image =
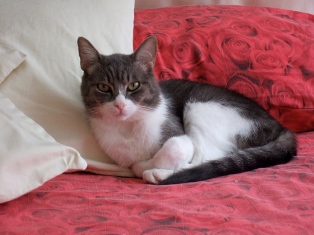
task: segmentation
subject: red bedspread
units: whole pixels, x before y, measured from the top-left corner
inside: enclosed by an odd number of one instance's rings
[[[225,177],[218,178],[202,182],[168,186],[158,186],[145,184],[139,179],[121,178],[81,173],[64,174],[49,181],[39,188],[26,195],[7,203],[0,204],[0,234],[149,234],[271,234],[298,235],[313,234],[314,228],[314,132],[297,135],[300,146],[298,156],[288,164]]]
[[[274,9],[243,7],[184,7],[137,11],[135,17],[134,43],[135,47],[149,35],[157,35],[159,42],[159,51],[156,64],[156,73],[159,79],[178,77],[209,82],[234,89],[258,101],[285,125],[293,127],[297,131],[309,131],[297,134],[299,147],[297,156],[287,164],[199,182],[178,185],[160,186],[145,184],[141,179],[123,178],[85,173],[63,174],[47,182],[39,188],[17,199],[0,205],[0,234],[168,234],[282,234],[311,235],[314,231],[314,98],[314,17],[306,14]]]

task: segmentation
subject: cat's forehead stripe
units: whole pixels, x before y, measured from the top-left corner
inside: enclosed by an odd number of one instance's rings
[[[107,71],[107,76],[108,82],[112,84],[114,81],[114,77],[115,77],[114,73],[115,71],[113,67],[112,66],[108,66]]]
[[[107,67],[105,70],[105,75],[103,79],[106,79],[108,83],[113,84],[116,82],[122,83],[126,83],[126,84],[130,82],[132,77],[129,73],[126,68],[115,68],[112,66],[107,66]]]

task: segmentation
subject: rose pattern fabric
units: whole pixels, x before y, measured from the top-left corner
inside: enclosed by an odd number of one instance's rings
[[[158,234],[197,234],[201,235],[214,234],[282,234],[289,235],[300,234],[308,235],[313,234],[314,228],[313,220],[314,216],[314,132],[298,134],[299,150],[298,156],[291,162],[287,164],[219,178],[201,182],[168,186],[158,186],[146,184],[140,179],[122,178],[81,173],[63,174],[47,182],[42,186],[28,194],[10,202],[0,204],[0,234],[125,234],[132,235],[145,234],[149,235]]]
[[[123,234],[138,235],[169,234],[177,235],[194,234],[198,235],[217,234],[282,234],[289,235],[300,234],[309,235],[314,233],[314,131],[297,134],[299,147],[297,156],[290,163],[200,182],[177,185],[161,186],[145,184],[141,179],[123,178],[83,173],[63,174],[47,182],[37,189],[17,199],[0,205],[0,234]],[[242,92],[249,97],[263,97],[258,100],[264,107],[268,107],[274,116],[287,123],[300,123],[299,108],[298,102],[293,103],[295,98],[303,100],[304,107],[309,107],[312,101],[308,99],[313,86],[312,71],[314,45],[310,45],[309,31],[300,24],[293,27],[285,22],[293,17],[311,26],[313,17],[305,14],[273,9],[244,7],[223,7],[205,6],[203,7],[179,7],[140,11],[136,12],[134,37],[136,45],[154,30],[150,25],[158,25],[158,32],[153,33],[159,38],[159,50],[156,71],[160,80],[179,77],[212,83]],[[290,38],[275,36],[275,32],[294,32],[297,39],[307,43],[304,51],[292,46],[295,42]],[[260,25],[267,26],[272,33],[272,37],[264,41],[258,40],[247,40],[261,34]],[[207,31],[222,24],[229,27],[224,33],[218,28],[211,32],[215,39],[208,37]],[[259,14],[276,15],[277,21],[259,18]],[[253,17],[240,20],[246,13],[256,16],[260,23],[255,25]],[[182,28],[172,22],[185,23],[188,27],[181,33]],[[309,119],[303,125],[309,127],[314,123]],[[175,37],[171,35],[173,29],[180,34]],[[269,94],[274,94],[281,99],[270,97]],[[286,60],[290,66],[281,66]],[[267,64],[273,69],[264,69]],[[165,21],[169,18],[173,19],[170,23]],[[172,31],[161,30],[167,28]],[[209,48],[203,51],[202,47]],[[312,114],[309,108],[308,115]]]
[[[294,131],[298,132],[314,130],[314,16],[303,13],[271,8],[231,6],[189,6],[187,7],[173,7],[161,9],[144,10],[136,12],[136,17],[134,31],[134,45],[135,49],[146,37],[153,35],[157,37],[160,45],[156,63],[155,71],[159,80],[178,78],[188,79],[205,82],[235,90],[253,99],[263,106],[274,117],[285,126]]]

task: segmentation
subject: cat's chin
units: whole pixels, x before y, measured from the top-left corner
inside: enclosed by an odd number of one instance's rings
[[[115,119],[119,121],[127,121],[129,119],[129,115],[123,114],[119,114],[115,116]]]

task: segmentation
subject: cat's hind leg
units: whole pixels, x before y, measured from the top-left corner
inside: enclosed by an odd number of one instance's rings
[[[152,184],[157,184],[163,180],[167,179],[170,176],[176,171],[181,169],[187,166],[191,161],[193,157],[194,149],[193,143],[187,135],[173,137],[167,140],[159,151],[155,155],[149,162],[153,164],[153,168],[143,172],[143,179],[147,182],[154,183]]]
[[[155,155],[152,160],[152,161],[154,168],[163,169],[171,169],[175,170],[180,169],[187,164],[190,163],[193,157],[194,151],[194,147],[192,142],[190,138],[186,135],[181,135],[183,136],[176,136],[171,138],[166,141],[162,147]]]
[[[172,175],[176,171],[181,169],[187,166],[191,161],[193,157],[194,149],[193,143],[187,135],[173,137],[167,140],[159,151],[155,155],[154,157],[146,161],[138,162],[132,165],[132,170],[137,177],[142,177],[147,182],[151,183],[156,184]]]

